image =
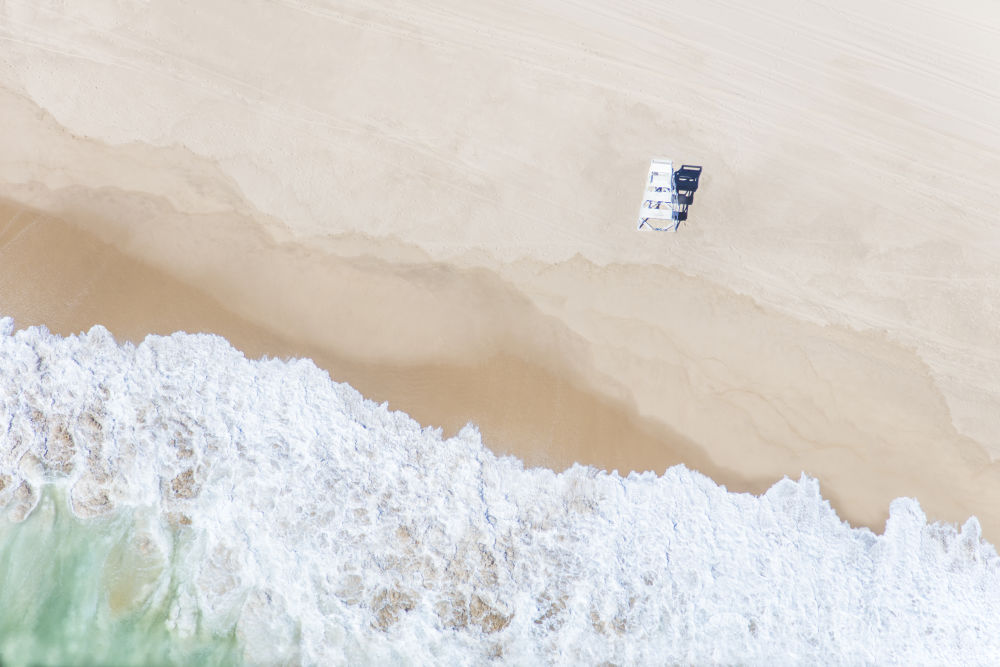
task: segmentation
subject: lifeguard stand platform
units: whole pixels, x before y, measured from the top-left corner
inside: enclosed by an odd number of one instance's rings
[[[687,219],[688,207],[693,201],[694,193],[698,187],[702,166],[684,165],[675,172],[670,160],[654,158],[651,162],[638,220],[638,230],[647,227],[656,231],[676,231],[682,221]]]

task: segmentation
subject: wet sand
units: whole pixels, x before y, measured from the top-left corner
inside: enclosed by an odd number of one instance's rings
[[[978,447],[942,426],[943,405],[924,369],[886,341],[859,339],[855,333],[785,321],[741,296],[715,294],[688,278],[659,276],[658,282],[685,305],[662,303],[671,312],[686,312],[687,334],[715,358],[707,367],[689,360],[665,371],[673,395],[663,395],[659,418],[641,414],[636,404],[616,397],[612,380],[592,384],[587,355],[573,345],[573,335],[493,277],[437,266],[396,268],[402,278],[373,295],[370,289],[391,274],[383,263],[325,257],[326,268],[342,278],[326,285],[338,294],[336,307],[325,310],[325,341],[287,335],[294,327],[269,326],[240,316],[205,290],[136,259],[59,218],[8,201],[0,207],[0,311],[15,317],[18,328],[40,323],[65,336],[101,323],[119,338],[139,342],[147,333],[208,332],[224,336],[249,357],[307,357],[369,398],[406,412],[423,424],[453,433],[470,421],[480,428],[485,443],[498,453],[516,455],[528,465],[543,465],[559,470],[578,462],[621,472],[654,470],[682,462],[736,491],[761,493],[782,475],[797,476],[802,469],[821,478],[825,494],[847,521],[881,531],[891,499],[903,495],[918,496],[931,517],[960,522],[974,506],[987,531],[999,528],[987,502],[1000,499],[994,480],[999,473]],[[238,254],[253,257],[253,270],[264,275],[283,266],[297,266],[304,272],[296,290],[309,292],[308,250],[286,246]],[[421,340],[423,326],[439,332],[441,346],[425,349],[409,363],[378,357],[380,332],[392,339],[413,334]],[[662,418],[674,408],[697,413],[693,419],[708,435],[701,443],[675,431]],[[401,283],[419,291],[434,283],[435,317],[424,320]],[[270,295],[254,291],[239,302],[265,314],[276,312],[286,286]],[[499,305],[524,335],[507,337],[490,317]],[[614,272],[591,269],[595,298],[603,287],[615,295]],[[746,348],[734,347],[717,319],[747,335]],[[563,279],[581,280],[586,268],[570,264]],[[662,349],[692,345],[691,341],[650,340]],[[775,339],[768,350],[751,333],[756,329]],[[493,323],[478,337],[468,337],[482,320]],[[563,355],[545,342],[562,341],[571,352]],[[965,479],[962,489],[949,488],[941,479]],[[367,335],[372,346],[350,352]],[[812,346],[811,359],[794,361]],[[838,405],[813,407],[824,398]],[[836,395],[849,387],[857,397]],[[738,378],[752,376],[755,387]],[[824,388],[816,398],[816,378]],[[711,378],[714,366],[723,376]]]
[[[289,338],[234,314],[204,291],[133,258],[60,219],[8,202],[0,202],[0,312],[13,317],[18,328],[42,324],[59,335],[73,335],[100,323],[120,339],[138,343],[148,334],[169,335],[176,331],[219,334],[249,357],[307,357],[329,372],[334,380],[349,383],[372,401],[388,401],[391,408],[404,411],[425,425],[442,428],[449,436],[471,421],[481,429],[485,442],[499,454],[515,454],[527,464],[562,469],[579,460],[610,470],[662,470],[678,462],[706,464],[706,458],[690,443],[670,429],[641,418],[633,407],[579,387],[571,368],[547,368],[519,350],[498,348],[470,364],[434,363],[399,364],[359,360],[339,350],[359,334],[333,316],[326,346]],[[356,309],[366,308],[362,288],[351,294]],[[406,303],[398,302],[392,308],[406,311]]]

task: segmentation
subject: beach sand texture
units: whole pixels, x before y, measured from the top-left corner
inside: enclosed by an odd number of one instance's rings
[[[1000,540],[1000,278],[1000,128],[1000,7],[991,2],[771,2],[760,3],[425,2],[378,7],[352,2],[212,3],[110,2],[71,7],[14,1],[0,2],[0,242],[0,312],[68,334],[101,322],[123,338],[181,329],[219,332],[251,355],[307,355],[367,395],[450,432],[474,420],[493,449],[557,468],[579,461],[621,470],[658,470],[682,460],[735,490],[761,491],[783,475],[814,474],[843,518],[880,530],[892,497],[916,496],[932,519],[958,521],[976,513],[989,540]],[[705,166],[689,222],[675,235],[636,232],[635,219],[648,160],[657,155]]]

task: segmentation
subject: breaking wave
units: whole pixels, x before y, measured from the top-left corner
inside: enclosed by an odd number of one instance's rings
[[[62,339],[39,327],[16,332],[10,318],[0,320],[0,656],[5,665],[110,655],[122,664],[160,661],[269,664],[466,663],[500,659],[510,663],[816,663],[989,662],[1000,654],[1000,562],[972,517],[960,528],[927,522],[916,500],[895,500],[883,536],[842,523],[810,477],[781,481],[760,497],[732,493],[685,467],[624,477],[578,466],[559,474],[491,454],[471,426],[450,440],[336,382],[308,360],[247,360],[220,337],[205,335],[150,336],[141,345],[118,344],[104,328]]]

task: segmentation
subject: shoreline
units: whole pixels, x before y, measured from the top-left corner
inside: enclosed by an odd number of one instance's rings
[[[558,373],[525,355],[500,347],[478,359],[431,362],[372,361],[369,354],[353,359],[332,345],[325,348],[306,340],[294,340],[231,312],[209,294],[132,257],[58,218],[0,200],[0,242],[0,310],[14,318],[17,330],[39,324],[62,336],[78,333],[100,323],[118,339],[138,343],[148,334],[167,335],[176,331],[219,334],[248,357],[309,358],[338,382],[346,382],[371,400],[389,403],[391,409],[404,411],[425,426],[442,428],[447,436],[456,434],[466,423],[473,422],[482,430],[484,442],[499,454],[515,454],[529,466],[542,465],[561,471],[584,455],[585,463],[626,473],[635,467],[660,473],[682,459],[671,451],[671,441],[689,455],[695,450],[682,437],[639,416],[634,407],[617,400],[600,397],[580,386],[570,368]],[[627,444],[610,452],[603,445],[614,434]]]
[[[463,335],[449,337],[449,318],[420,320],[424,339],[438,326],[446,344],[406,361],[406,348],[379,360],[380,342],[352,357],[349,350],[386,311],[398,318],[414,306],[404,293],[393,303],[384,302],[393,289],[379,290],[381,302],[373,306],[369,286],[355,276],[339,302],[358,331],[343,323],[325,346],[312,339],[287,337],[296,320],[285,313],[283,331],[275,331],[226,308],[203,284],[198,287],[146,263],[66,221],[10,202],[0,206],[4,225],[0,234],[0,307],[19,329],[38,323],[63,336],[102,324],[117,338],[138,342],[149,333],[165,335],[177,331],[218,333],[248,357],[309,357],[336,381],[346,382],[370,399],[405,412],[425,426],[442,427],[447,437],[471,421],[479,427],[485,444],[497,454],[514,454],[526,464],[562,470],[576,462],[622,473],[651,470],[659,474],[677,462],[699,471],[733,491],[760,494],[786,475],[796,480],[801,470],[817,478],[842,519],[881,532],[891,499],[903,495],[919,499],[930,517],[960,524],[972,513],[979,517],[988,539],[998,532],[998,518],[990,514],[989,461],[971,444],[936,428],[933,415],[924,415],[925,423],[886,425],[901,437],[877,436],[850,426],[850,419],[894,418],[875,405],[872,418],[842,404],[850,414],[814,417],[787,411],[800,410],[779,394],[767,395],[766,382],[778,387],[803,374],[797,365],[775,369],[776,358],[792,361],[803,354],[787,347],[796,343],[819,352],[804,360],[815,367],[824,355],[856,354],[891,376],[905,369],[891,344],[874,342],[864,349],[851,334],[825,329],[796,329],[778,319],[765,334],[786,336],[770,352],[748,345],[755,367],[740,369],[747,360],[738,355],[727,361],[725,346],[713,339],[723,330],[691,304],[709,302],[693,284],[666,290],[690,301],[689,325],[674,332],[697,338],[720,358],[706,367],[693,360],[677,370],[690,377],[661,378],[688,399],[676,396],[671,409],[700,411],[692,423],[720,434],[711,440],[695,440],[642,413],[643,407],[609,385],[601,394],[588,379],[601,375],[593,366],[601,349],[558,333],[557,321],[514,296],[499,298],[496,285],[478,285],[489,298],[473,299],[470,274],[437,267],[431,272],[441,295],[457,298],[452,314],[476,304],[487,311],[496,308],[523,329],[518,336],[494,330],[501,320],[484,313],[458,329],[480,332],[465,350],[452,349]],[[764,325],[759,307],[735,295],[709,304],[723,320],[747,332]],[[722,393],[703,384],[722,378],[694,380],[713,369],[721,373],[759,372],[760,396],[735,388]],[[788,435],[781,428],[819,428],[823,418],[837,433]],[[924,439],[942,438],[937,448],[922,444],[908,451],[904,435],[921,432]],[[566,272],[581,277],[586,266],[551,267],[550,278]],[[894,381],[901,385],[922,383],[919,367]],[[755,421],[734,432],[733,419],[748,409]],[[658,387],[636,387],[636,395],[649,397]],[[837,445],[815,446],[815,436],[824,435]],[[862,379],[833,377],[849,389]],[[963,484],[961,496],[940,483]],[[624,367],[621,380],[643,375]],[[569,351],[560,356],[550,353],[563,342]],[[307,272],[299,288],[307,291],[311,275]],[[286,256],[292,269],[301,252]],[[267,316],[267,299],[255,303]],[[449,289],[448,280],[461,282],[461,289]],[[409,280],[416,269],[400,269]],[[673,342],[681,351],[692,342]],[[924,401],[916,392],[905,400]],[[602,297],[595,283],[592,297]],[[393,337],[410,333],[392,329]],[[885,382],[872,374],[869,382]]]

